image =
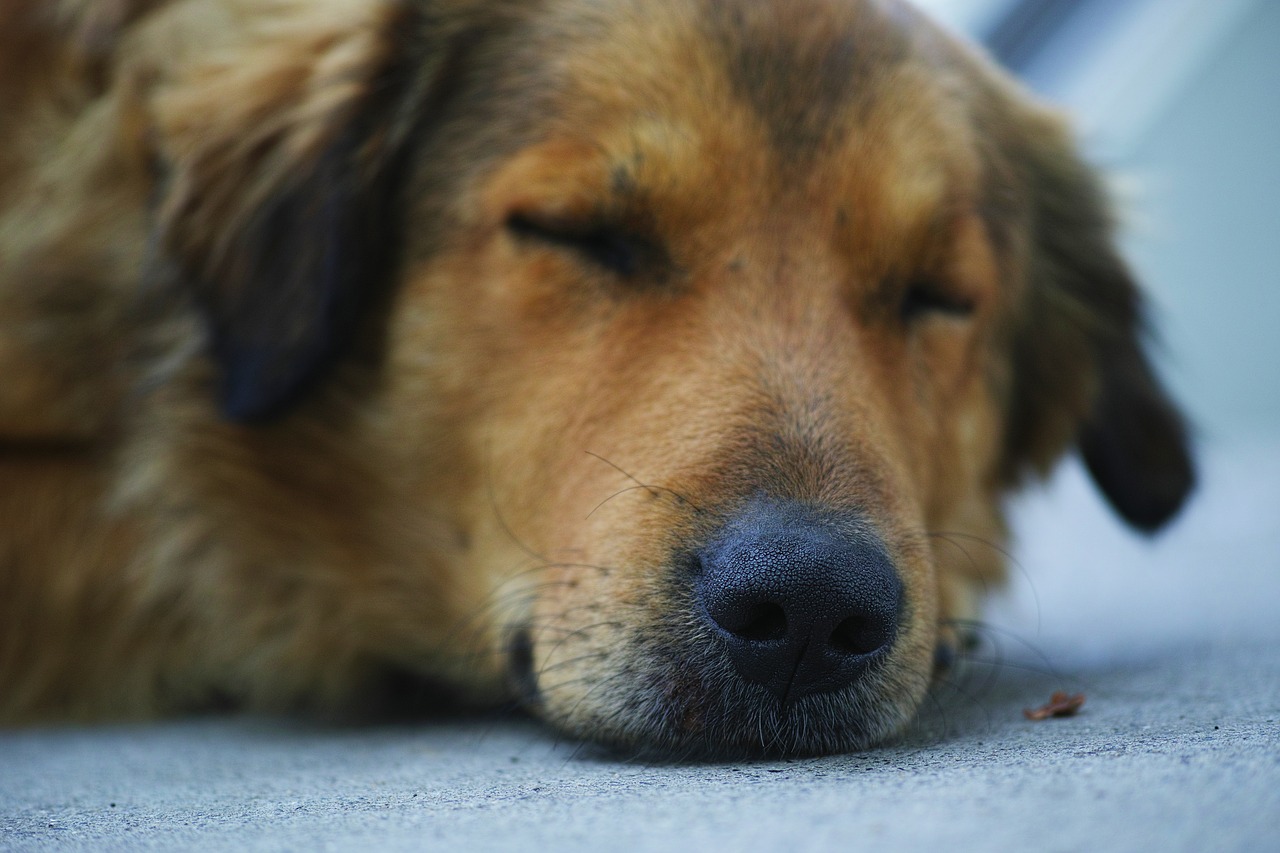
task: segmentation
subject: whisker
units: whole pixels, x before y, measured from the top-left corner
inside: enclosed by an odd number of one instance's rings
[[[1042,624],[1042,608],[1038,592],[1030,574],[1025,567],[1014,555],[1011,551],[999,544],[980,536],[956,531],[929,531],[925,534],[932,538],[939,538],[958,548],[970,561],[972,565],[977,565],[967,551],[954,540],[961,539],[983,545],[1004,557],[1007,563],[1015,568],[1027,586],[1032,595],[1036,610],[1036,631],[1040,631]],[[983,583],[985,593],[990,593],[985,578],[979,577]]]
[[[994,726],[994,720],[991,711],[981,699],[981,694],[969,690],[959,679],[941,678],[937,682],[973,708],[982,713],[988,731]],[[929,695],[943,717],[944,733],[950,734],[950,724],[947,720],[947,703],[943,702],[942,697],[936,696],[931,690]]]
[[[534,584],[520,585],[513,589],[504,589],[535,572],[558,568],[577,568],[593,570],[606,577],[613,571],[612,567],[586,563],[563,562],[559,563],[538,563],[518,572],[502,581],[480,604],[458,620],[450,629],[445,641],[442,645],[446,647],[456,642],[459,637],[467,636],[464,632],[474,630],[472,637],[482,632],[489,626],[480,623],[483,618],[509,603],[526,597],[533,601],[540,593],[559,588],[572,588],[577,582],[573,579],[561,579],[544,581]]]
[[[543,563],[549,563],[550,560],[524,543],[507,522],[503,514],[497,499],[492,472],[492,455],[490,447],[490,452],[486,453],[486,468],[485,479],[486,491],[490,506],[498,523],[503,531],[518,548],[529,556]]]
[[[689,505],[698,513],[705,512],[701,507],[681,493],[668,487],[649,484],[642,481],[612,461],[590,450],[585,450],[584,452],[616,470],[635,483],[638,487],[649,491],[652,496],[657,497],[664,492],[673,496],[681,503]]]
[[[517,601],[524,597],[532,598],[541,592],[569,586],[571,582],[567,580],[556,580],[542,582],[507,590],[496,591],[484,599],[479,605],[457,620],[450,628],[442,644],[442,648],[447,648],[461,639],[470,641],[490,627],[481,620],[513,601]]]
[[[607,627],[619,627],[623,624],[615,620],[613,621],[603,621],[580,627],[567,632],[565,635],[558,639],[554,645],[546,651],[546,656],[548,660],[567,642],[576,637],[585,637],[589,632],[598,628]]]
[[[607,497],[595,506],[584,518],[584,520],[589,519],[600,509],[614,499],[624,494],[639,490],[647,491],[651,496],[658,497],[654,488],[643,484],[626,487],[615,492]]]
[[[1011,631],[1003,629],[980,620],[954,619],[946,623],[969,629],[977,633],[982,633],[990,639],[998,637],[1013,641],[1028,651],[1044,665],[1046,673],[1056,678],[1061,678],[1065,677],[1053,664],[1050,658],[1034,643]],[[971,652],[967,655],[972,657]]]
[[[537,674],[539,678],[548,673],[561,668],[571,666],[578,663],[589,660],[598,660],[610,658],[610,653],[606,651],[599,651],[601,652],[587,653],[571,658],[565,660],[547,664],[540,669]]]

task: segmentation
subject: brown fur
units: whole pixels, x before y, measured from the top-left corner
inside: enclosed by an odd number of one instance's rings
[[[1113,247],[1105,201],[1058,119],[1030,101],[983,59],[895,2],[816,0],[787,4],[682,0],[489,0],[121,0],[105,3],[0,0],[0,556],[0,717],[11,722],[144,716],[226,702],[254,708],[366,706],[392,673],[407,673],[488,702],[514,693],[570,733],[631,747],[723,753],[848,750],[887,737],[909,721],[929,685],[934,652],[1002,574],[1002,495],[1076,444],[1111,502],[1136,526],[1152,530],[1175,512],[1192,481],[1182,425],[1141,355],[1139,296]],[[887,664],[856,691],[780,715],[718,671],[713,645],[690,629],[687,556],[734,510],[758,493],[862,512],[883,539],[905,587],[905,617]]]

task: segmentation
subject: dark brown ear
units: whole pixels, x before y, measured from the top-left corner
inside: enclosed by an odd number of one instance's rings
[[[370,304],[388,288],[397,260],[399,206],[408,142],[444,60],[414,54],[423,28],[411,13],[395,5],[371,3],[344,17],[320,10],[330,4],[294,4],[216,64],[194,70],[161,90],[157,100],[158,134],[168,174],[158,212],[157,244],[161,260],[175,272],[206,318],[211,352],[221,371],[220,402],[228,418],[253,422],[278,416],[307,391],[349,344]]]
[[[1078,447],[1091,476],[1115,509],[1133,526],[1146,532],[1155,532],[1175,515],[1194,486],[1194,473],[1184,421],[1160,385],[1135,341],[1124,341],[1113,350],[1102,354],[1101,381],[1090,414],[1079,432]]]
[[[1143,350],[1144,324],[1142,298],[1114,244],[1113,221],[1098,177],[1078,158],[1068,134],[1056,119],[1038,114],[1019,120],[1014,170],[1024,195],[1022,214],[1031,223],[1024,247],[1026,276],[1013,342],[1013,378],[1009,440],[1010,468],[1033,466],[1044,471],[1066,445],[1075,442],[1093,479],[1115,510],[1134,527],[1150,533],[1174,517],[1195,483],[1184,420],[1161,386]]]

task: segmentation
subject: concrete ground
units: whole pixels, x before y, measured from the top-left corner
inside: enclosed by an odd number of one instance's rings
[[[0,734],[0,848],[7,850],[193,849],[794,850],[1280,850],[1280,443],[1210,450],[1201,495],[1180,525],[1155,545],[1133,539],[1106,516],[1077,468],[1069,468],[1046,493],[1032,495],[1017,515],[1023,541],[1011,590],[991,608],[992,627],[963,677],[941,689],[916,726],[901,741],[867,753],[788,762],[676,766],[629,763],[562,741],[527,719],[499,718],[380,728],[319,728],[294,721],[234,718],[86,729],[56,729]],[[1058,689],[1084,692],[1088,702],[1078,716],[1032,723],[1020,713]]]

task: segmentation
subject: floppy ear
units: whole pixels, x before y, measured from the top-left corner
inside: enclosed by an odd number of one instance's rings
[[[1009,451],[1013,468],[1030,463],[1044,471],[1065,445],[1075,442],[1093,479],[1114,509],[1135,528],[1152,533],[1176,514],[1195,483],[1185,421],[1160,384],[1143,350],[1144,326],[1142,296],[1114,244],[1114,223],[1099,179],[1079,158],[1067,131],[1054,117],[1038,114],[1021,122],[1014,167],[1026,192],[1023,209],[1032,226],[1025,245],[1027,275],[1014,339]]]
[[[1102,379],[1089,416],[1082,427],[1077,444],[1091,476],[1115,509],[1135,528],[1153,533],[1175,515],[1194,485],[1194,473],[1184,421],[1159,384],[1142,352],[1132,340],[1102,353]]]
[[[348,4],[350,11],[335,14],[332,4],[282,4],[271,21],[220,60],[189,73],[161,89],[156,102],[158,136],[168,172],[159,204],[156,239],[161,262],[176,273],[206,319],[211,353],[221,371],[220,403],[225,414],[234,420],[255,421],[277,417],[308,390],[350,343],[369,304],[387,289],[396,264],[398,190],[405,167],[407,139],[443,60],[410,57],[408,39],[421,32],[410,12],[390,3]]]

